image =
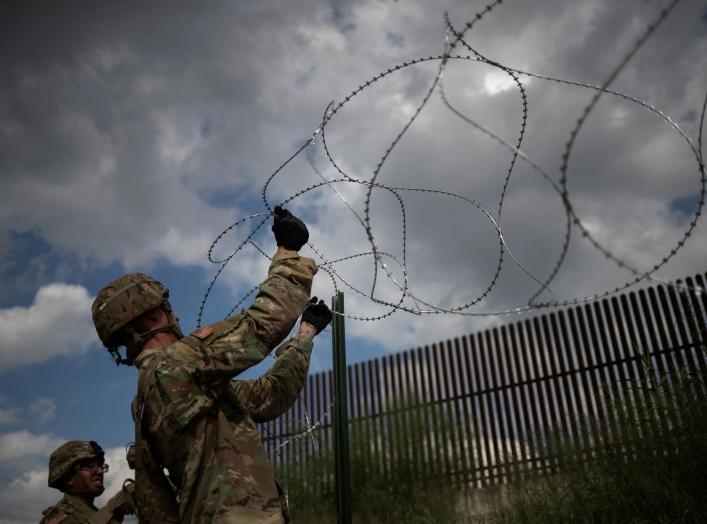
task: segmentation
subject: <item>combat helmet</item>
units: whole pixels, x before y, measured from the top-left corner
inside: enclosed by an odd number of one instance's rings
[[[101,341],[111,354],[117,364],[131,364],[148,338],[158,332],[172,331],[180,338],[184,335],[170,317],[169,327],[156,329],[145,333],[138,333],[130,326],[131,322],[143,314],[159,306],[172,310],[168,300],[169,291],[162,283],[146,274],[132,273],[115,279],[99,291],[92,305],[92,318],[98,335]],[[126,357],[122,358],[118,350],[121,345],[127,348]]]
[[[95,460],[102,463],[105,457],[103,449],[94,441],[87,441],[73,440],[65,443],[51,453],[49,460],[49,465],[48,486],[57,489],[62,489],[60,480],[68,473],[72,470],[76,463],[85,460]]]

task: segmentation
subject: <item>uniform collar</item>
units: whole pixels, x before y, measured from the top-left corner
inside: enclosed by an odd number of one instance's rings
[[[165,348],[161,347],[156,347],[154,348],[143,349],[135,359],[134,362],[135,366],[139,368],[143,368],[147,366],[156,356],[160,352],[164,351]]]
[[[75,507],[80,510],[90,509],[97,512],[97,508],[92,504],[88,504],[84,499],[77,495],[66,493],[64,493],[64,500],[69,504]]]

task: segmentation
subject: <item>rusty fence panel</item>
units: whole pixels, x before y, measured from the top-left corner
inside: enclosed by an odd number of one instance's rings
[[[670,418],[681,410],[649,410],[650,396],[658,385],[668,387],[690,376],[700,379],[694,393],[705,397],[707,326],[707,275],[701,274],[667,285],[662,284],[557,311],[407,351],[348,366],[349,416],[353,441],[351,457],[364,476],[379,475],[390,477],[401,468],[408,468],[414,478],[433,480],[441,475],[463,485],[478,488],[532,475],[556,472],[566,463],[587,462],[602,452],[598,444],[604,436],[615,437],[628,431],[620,422],[628,417],[640,421],[641,427],[630,429],[632,435],[666,435],[677,421]],[[326,457],[332,452],[332,371],[310,375],[301,396],[284,416],[260,426],[262,438],[276,468],[315,492],[325,495],[333,491],[333,471],[327,469]],[[631,455],[633,443],[627,442],[626,453]]]

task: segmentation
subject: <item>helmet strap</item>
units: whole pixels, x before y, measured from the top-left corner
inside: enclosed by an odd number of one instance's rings
[[[129,365],[127,359],[123,358],[119,350],[117,345],[108,348],[108,351],[116,365],[124,364]]]
[[[132,365],[135,359],[142,350],[146,342],[156,334],[167,332],[171,332],[179,339],[184,337],[182,331],[174,320],[169,302],[165,300],[162,305],[168,317],[168,325],[143,332],[138,332],[130,325],[125,326],[122,330],[122,337],[121,342],[126,348],[126,355],[123,359],[117,348],[109,349],[117,365],[123,364]]]

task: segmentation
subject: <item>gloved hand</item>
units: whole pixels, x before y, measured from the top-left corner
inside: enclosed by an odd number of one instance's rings
[[[332,312],[322,299],[317,302],[317,297],[312,297],[302,313],[302,321],[310,324],[317,328],[317,334],[321,332],[332,320]]]
[[[282,246],[289,250],[299,251],[304,244],[308,241],[309,235],[306,225],[289,211],[278,206],[274,207],[274,216],[272,228],[278,246]]]
[[[131,479],[127,479],[124,484],[122,490],[115,495],[100,509],[89,518],[89,524],[110,524],[122,521],[125,514],[135,514],[136,508],[134,499],[135,483]]]
[[[128,479],[124,482],[123,487],[120,493],[123,499],[122,504],[122,508],[125,513],[130,514],[135,514],[137,510],[136,506],[135,497],[135,492],[136,488],[134,480]]]

